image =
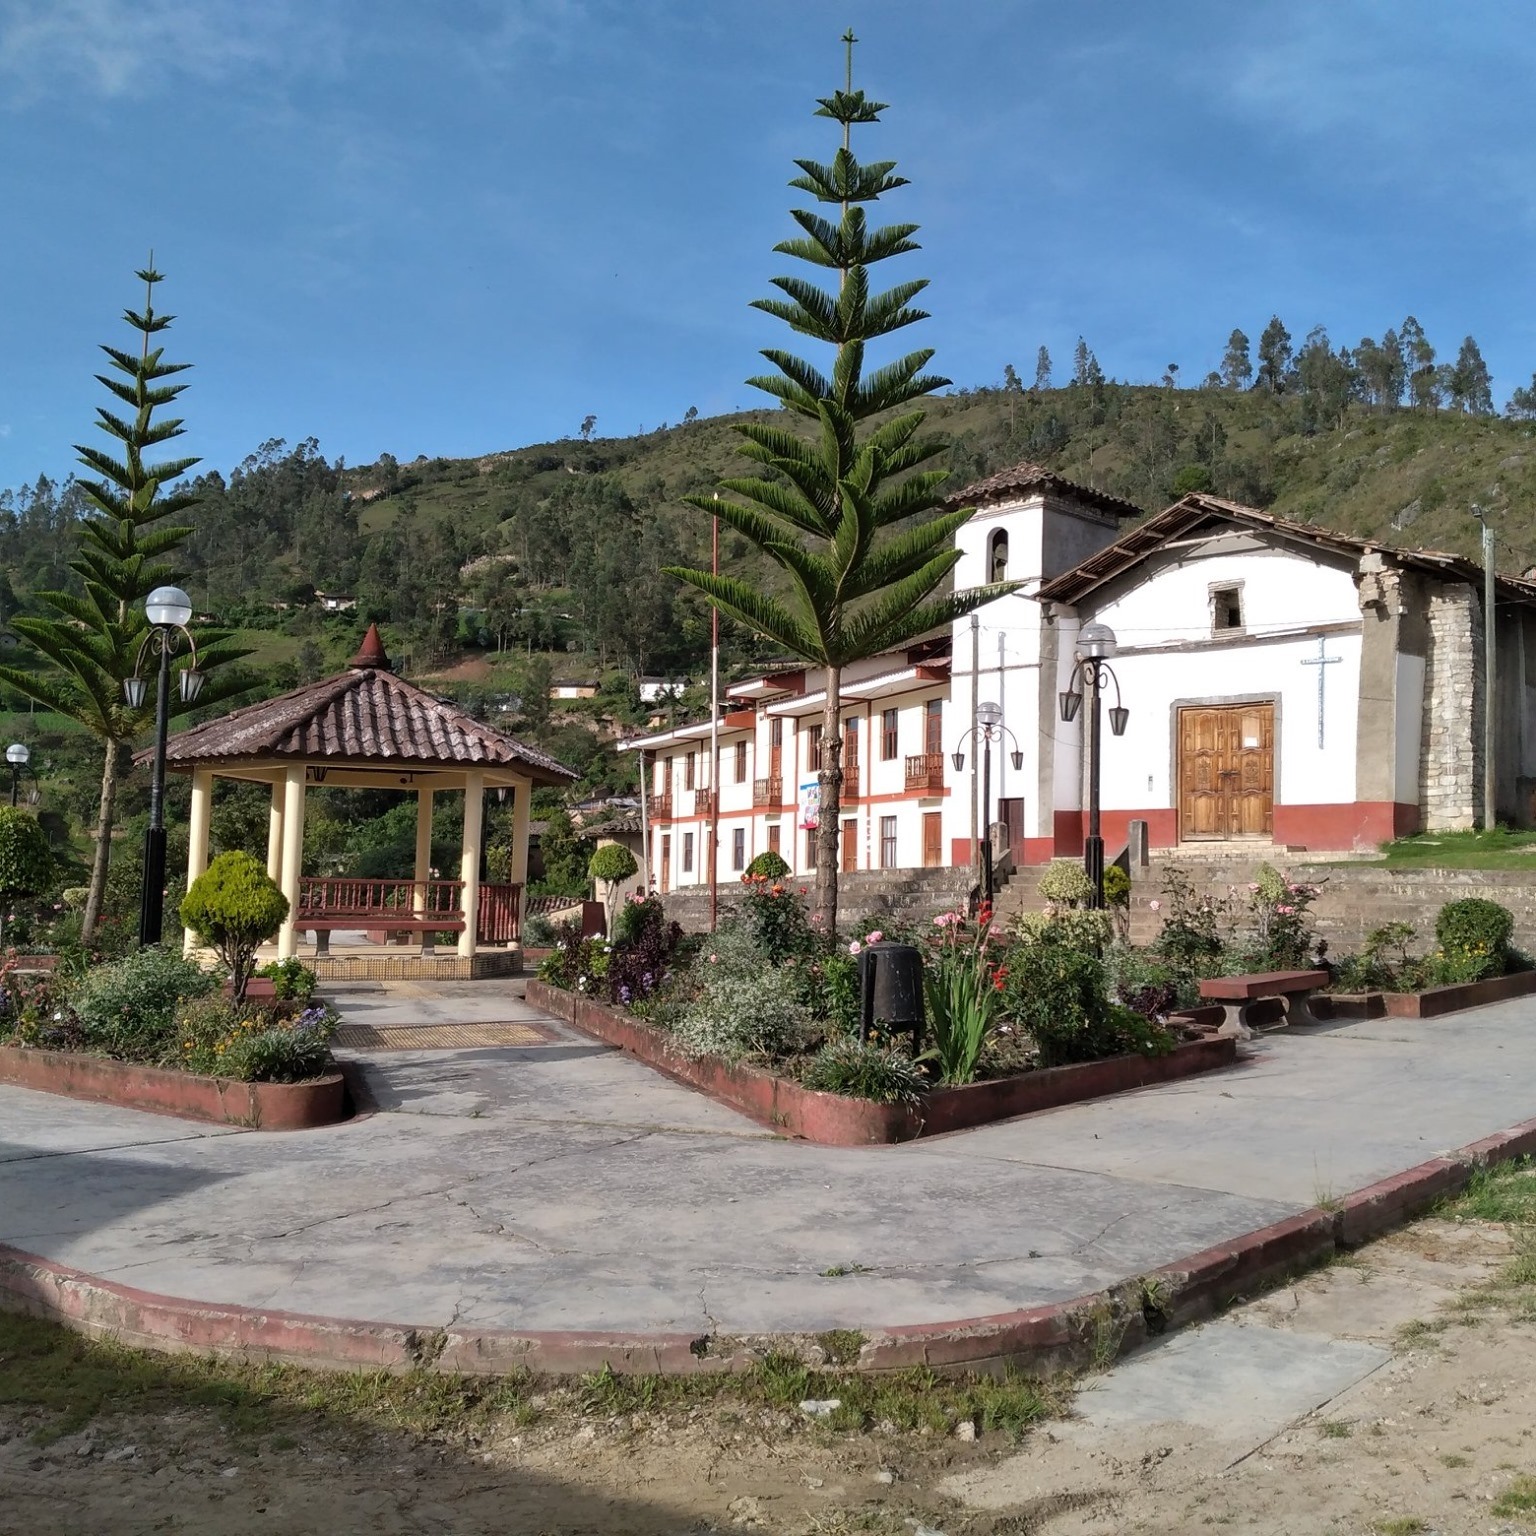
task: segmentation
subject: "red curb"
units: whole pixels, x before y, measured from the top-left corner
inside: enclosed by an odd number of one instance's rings
[[[501,1374],[518,1368],[549,1375],[575,1375],[600,1369],[681,1375],[744,1369],[771,1347],[819,1360],[820,1336],[810,1331],[750,1337],[658,1333],[418,1327],[196,1301],[141,1291],[0,1243],[0,1306],[142,1347],[286,1360],[315,1367]],[[1008,1366],[1046,1373],[1133,1348],[1155,1333],[1206,1317],[1221,1306],[1391,1228],[1466,1185],[1475,1169],[1536,1151],[1535,1119],[1355,1191],[1332,1213],[1313,1208],[1136,1276],[1110,1289],[1050,1305],[982,1317],[867,1331],[856,1367],[877,1373],[913,1366],[988,1372]]]
[[[1359,1189],[1342,1199],[1337,1215],[1337,1236],[1340,1247],[1357,1248],[1433,1206],[1438,1200],[1467,1188],[1474,1166],[1463,1152],[1448,1157],[1437,1158]]]
[[[336,1123],[345,1116],[346,1085],[340,1071],[301,1083],[263,1083],[238,1081],[125,1062],[73,1052],[57,1052],[27,1047],[0,1046],[0,1083],[184,1119],[267,1130],[311,1129]]]

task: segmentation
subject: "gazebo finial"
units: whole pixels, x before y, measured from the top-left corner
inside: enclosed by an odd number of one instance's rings
[[[392,671],[392,664],[384,648],[376,623],[371,622],[359,650],[349,663],[349,668]]]

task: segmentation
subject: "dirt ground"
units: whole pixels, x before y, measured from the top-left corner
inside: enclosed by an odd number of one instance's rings
[[[1449,1214],[1420,1224],[1233,1312],[1238,1323],[1387,1345],[1391,1358],[1351,1388],[1258,1442],[1177,1422],[1099,1428],[1068,1413],[1015,1440],[1000,1432],[827,1428],[795,1410],[718,1401],[609,1412],[597,1405],[540,1414],[535,1408],[429,1434],[381,1429],[333,1412],[255,1411],[214,1376],[154,1413],[133,1408],[108,1378],[60,1403],[6,1388],[8,1360],[0,1348],[0,1531],[25,1536],[83,1533],[392,1533],[661,1533],[754,1531],[810,1536],[865,1532],[895,1536],[1199,1532],[1208,1529],[1394,1536],[1536,1532],[1536,1259],[1528,1228]]]

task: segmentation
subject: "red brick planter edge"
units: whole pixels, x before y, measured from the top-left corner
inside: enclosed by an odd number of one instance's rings
[[[1429,988],[1419,993],[1401,993],[1374,991],[1356,994],[1317,994],[1312,1001],[1320,1016],[1324,1007],[1334,1019],[1372,1019],[1384,1016],[1411,1019],[1428,1019],[1530,995],[1536,992],[1536,970],[1527,970],[1478,981]]]
[[[1236,1057],[1236,1040],[1211,1038],[1185,1043],[1164,1057],[1121,1056],[929,1092],[919,1108],[883,1105],[810,1089],[766,1071],[709,1058],[689,1058],[675,1050],[662,1032],[612,1006],[531,979],[527,985],[527,1002],[624,1051],[656,1069],[788,1135],[830,1146],[885,1145],[964,1129],[1171,1080],[1233,1064]]]
[[[16,1086],[193,1120],[267,1130],[309,1129],[341,1121],[346,1111],[345,1082],[339,1071],[302,1083],[248,1083],[111,1060],[83,1053],[59,1052],[15,1046],[0,1046],[0,1081]]]

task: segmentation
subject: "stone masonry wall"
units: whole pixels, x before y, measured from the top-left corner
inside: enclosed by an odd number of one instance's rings
[[[1420,800],[1425,830],[1471,829],[1477,823],[1483,771],[1482,618],[1479,601],[1470,585],[1430,583],[1428,587],[1428,636],[1420,763]]]

